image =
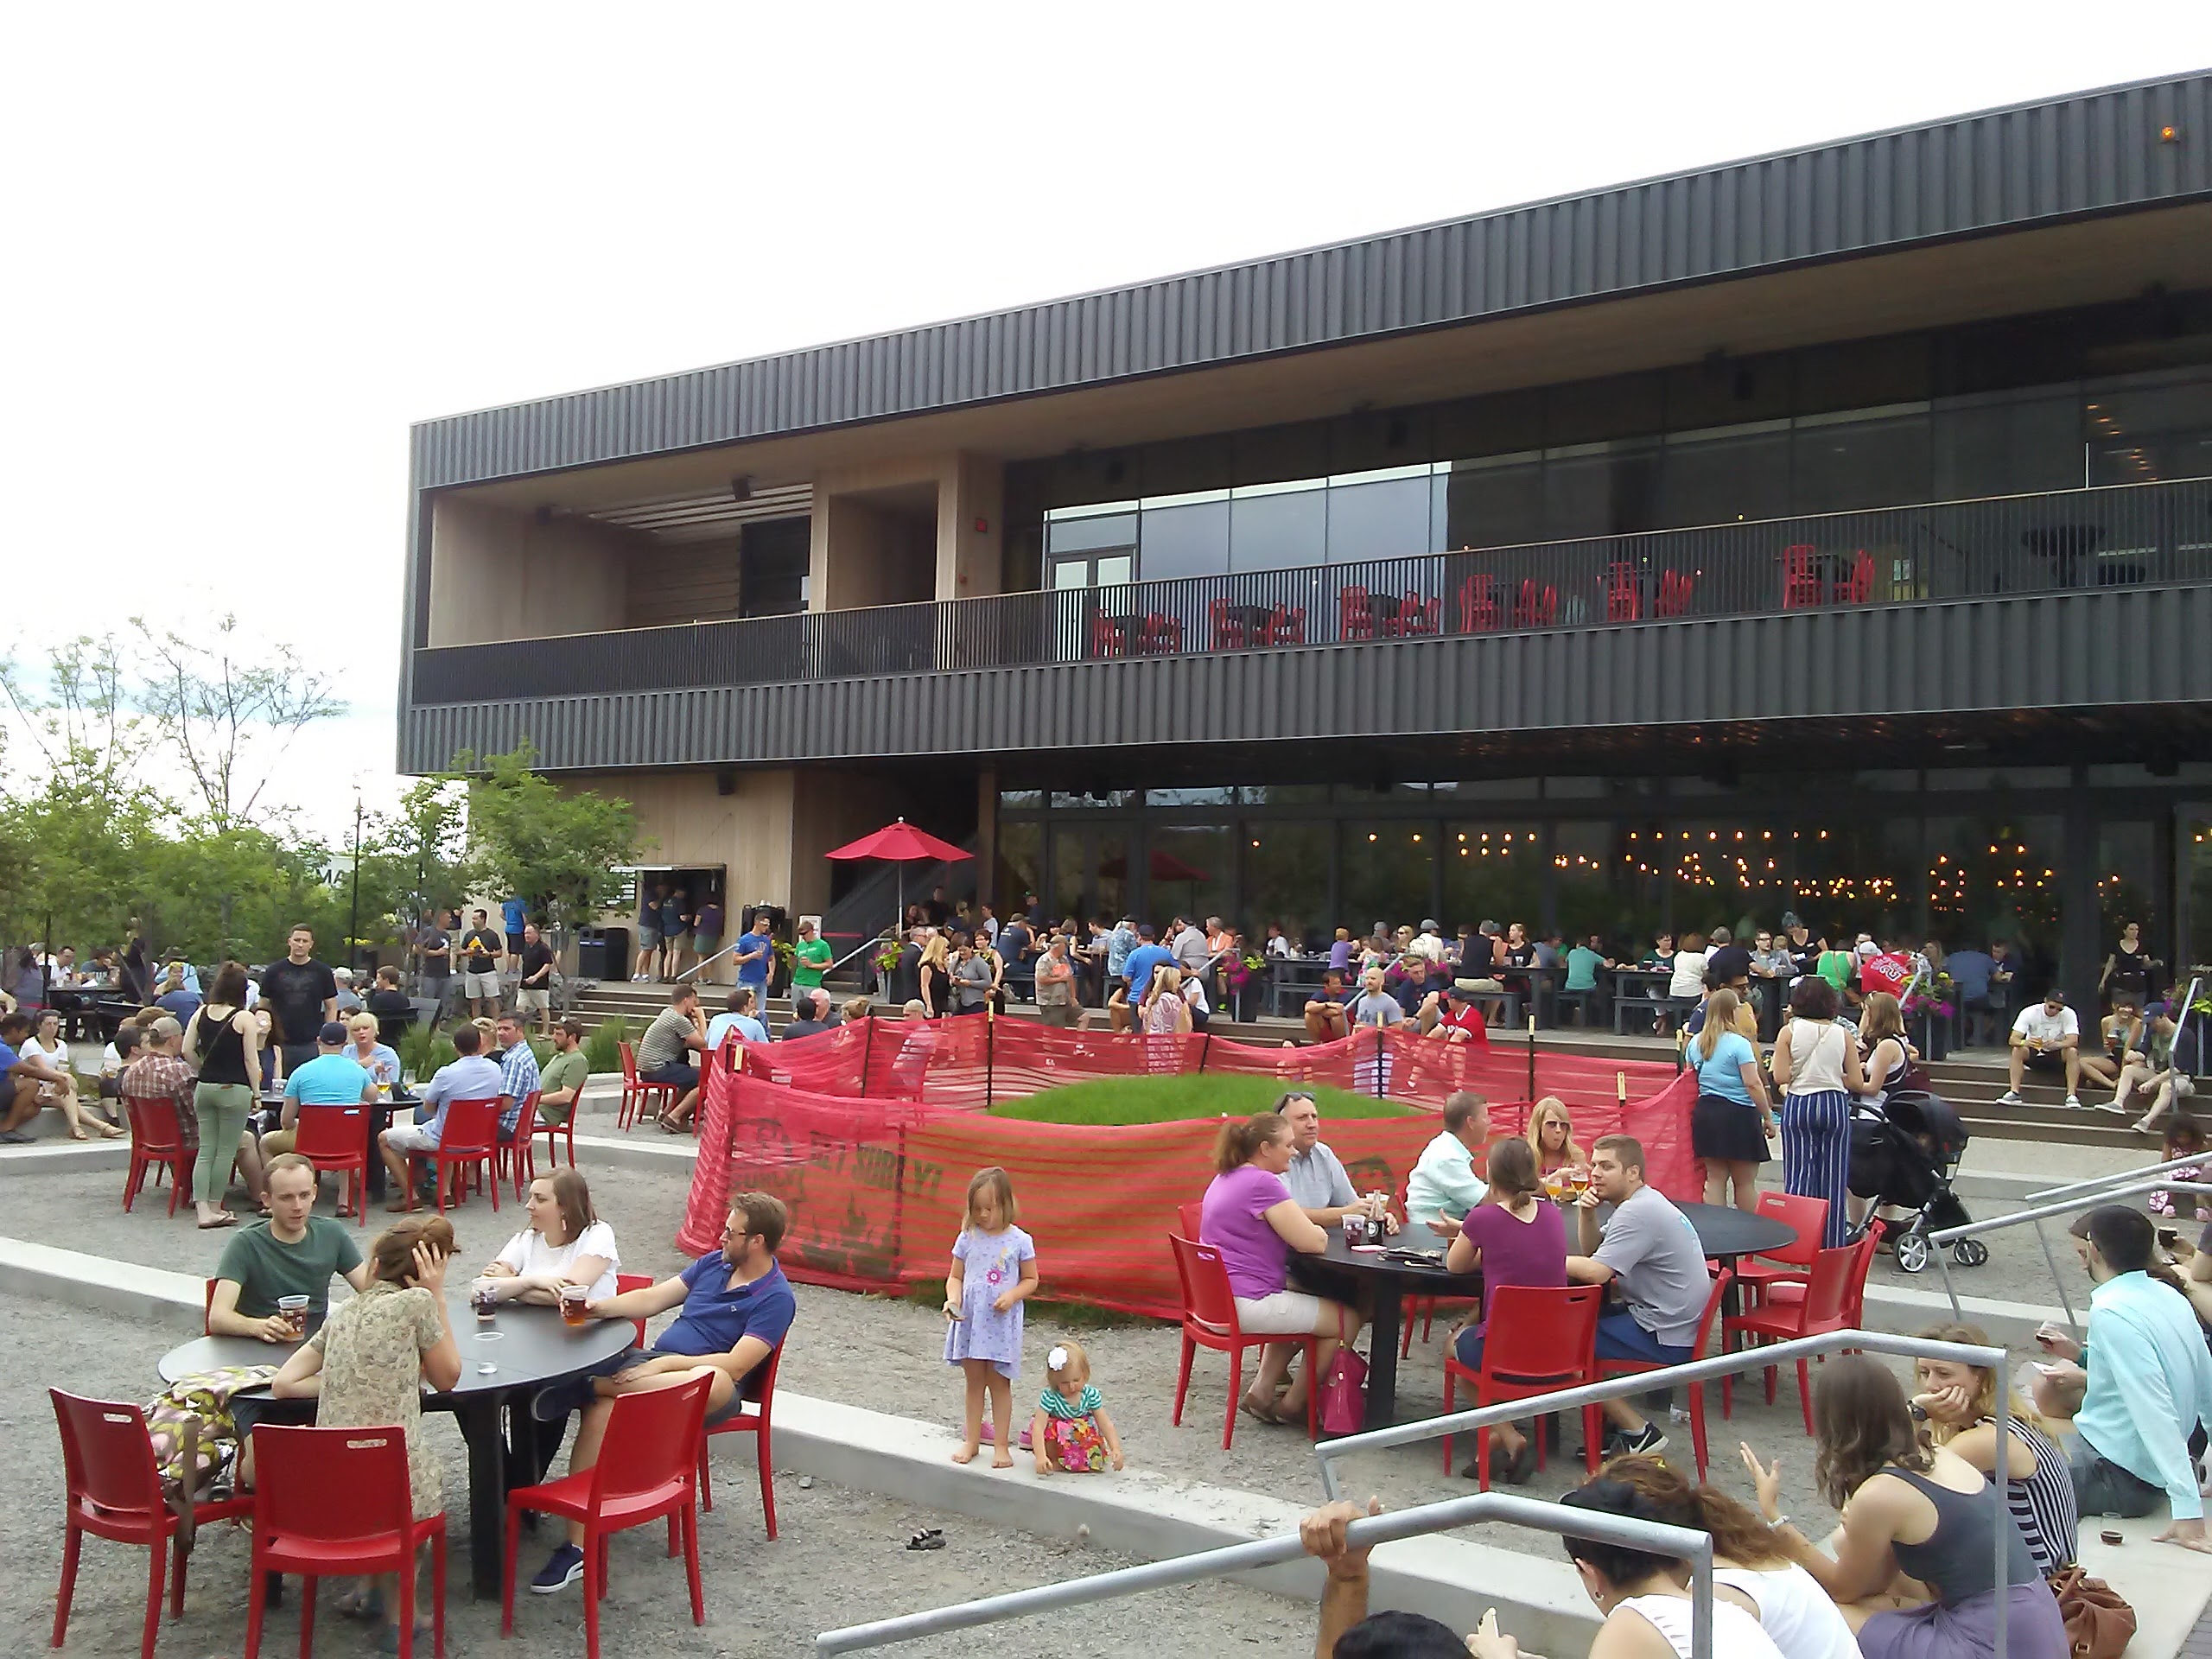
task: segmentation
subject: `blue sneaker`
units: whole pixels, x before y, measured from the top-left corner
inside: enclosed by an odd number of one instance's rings
[[[581,1579],[585,1567],[582,1549],[575,1544],[564,1542],[555,1549],[546,1563],[532,1579],[530,1587],[534,1593],[547,1594],[555,1593]]]

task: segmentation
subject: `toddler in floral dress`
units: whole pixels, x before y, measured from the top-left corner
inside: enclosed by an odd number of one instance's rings
[[[966,1380],[963,1447],[953,1454],[955,1463],[970,1463],[981,1449],[984,1401],[988,1393],[994,1435],[994,1467],[1012,1467],[1013,1435],[1010,1380],[1019,1374],[1023,1331],[1022,1303],[1039,1282],[1033,1242],[1015,1223],[1016,1205],[1010,1179],[1004,1168],[994,1166],[979,1171],[968,1185],[965,1226],[954,1245],[944,1309],[949,1323],[944,1359],[961,1367]]]
[[[1069,1472],[1101,1472],[1110,1464],[1116,1471],[1126,1467],[1122,1451],[1113,1422],[1104,1409],[1101,1391],[1091,1383],[1088,1357],[1081,1344],[1071,1339],[1052,1347],[1047,1355],[1048,1384],[1039,1399],[1028,1433],[1038,1474],[1046,1475],[1056,1469]]]

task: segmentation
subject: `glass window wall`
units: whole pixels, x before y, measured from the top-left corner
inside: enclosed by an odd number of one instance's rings
[[[1242,924],[1249,939],[1264,938],[1267,925],[1278,924],[1295,940],[1309,944],[1328,940],[1334,925],[1329,914],[1329,865],[1332,826],[1324,822],[1254,820],[1242,825],[1243,871]]]
[[[1924,875],[1928,896],[1928,932],[1951,950],[2002,938],[2009,941],[2021,962],[2014,1003],[2037,997],[2056,978],[2061,912],[2059,878],[2063,823],[2057,815],[1931,816],[1925,820]]]
[[[1438,847],[1436,825],[1431,821],[1400,819],[1350,822],[1340,826],[1340,916],[1357,938],[1367,935],[1379,921],[1392,927],[1432,916],[1434,855]]]
[[[1494,919],[1503,927],[1519,921],[1533,939],[1541,934],[1543,880],[1542,854],[1538,827],[1532,820],[1454,820],[1446,823],[1442,844],[1445,911],[1440,918],[1448,935],[1461,926]]]
[[[1233,830],[1228,825],[1170,825],[1154,823],[1147,830],[1146,913],[1162,925],[1174,913],[1201,923],[1211,915],[1230,916],[1236,865]]]

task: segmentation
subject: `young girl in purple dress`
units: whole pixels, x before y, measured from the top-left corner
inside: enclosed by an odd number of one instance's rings
[[[954,1244],[944,1310],[949,1322],[944,1358],[963,1370],[966,1382],[963,1447],[952,1454],[955,1463],[969,1464],[980,1452],[984,1401],[988,1391],[994,1433],[994,1467],[1010,1468],[1014,1433],[1010,1382],[1019,1372],[1023,1330],[1022,1304],[1039,1282],[1033,1242],[1015,1223],[1017,1210],[1010,1178],[1003,1168],[994,1166],[979,1171],[968,1185],[965,1226]]]

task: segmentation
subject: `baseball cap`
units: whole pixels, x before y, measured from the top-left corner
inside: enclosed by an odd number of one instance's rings
[[[1431,932],[1440,931],[1440,924],[1435,919],[1431,918],[1423,919],[1420,925],[1421,931]]]
[[[337,1021],[327,1021],[321,1026],[318,1034],[320,1043],[327,1046],[343,1046],[347,1040],[348,1034],[346,1025]]]

